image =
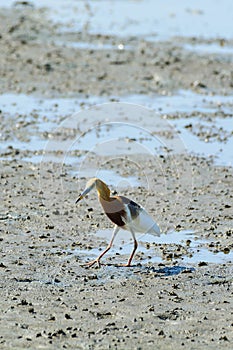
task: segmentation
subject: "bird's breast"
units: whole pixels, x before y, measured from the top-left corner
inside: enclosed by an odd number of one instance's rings
[[[118,226],[122,227],[125,225],[126,215],[126,211],[124,205],[121,200],[116,197],[111,197],[107,199],[105,199],[101,197],[99,197],[99,200],[103,208],[105,213],[112,222]]]

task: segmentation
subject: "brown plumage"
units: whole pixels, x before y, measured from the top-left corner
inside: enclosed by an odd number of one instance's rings
[[[131,200],[125,197],[121,196],[116,196],[110,197],[107,199],[103,199],[100,194],[99,196],[99,200],[106,214],[111,221],[118,226],[122,227],[125,226],[125,223],[127,219],[127,213],[125,207],[128,206],[128,207],[133,220],[134,219],[139,215],[140,211],[140,206]]]
[[[156,235],[160,235],[160,229],[154,221],[145,210],[145,209],[133,201],[123,196],[110,196],[110,191],[107,185],[101,180],[97,178],[93,178],[88,181],[85,189],[76,201],[76,203],[86,196],[94,187],[96,187],[98,194],[99,201],[108,217],[115,225],[115,226],[111,240],[108,246],[95,260],[88,263],[87,265],[92,267],[96,262],[99,267],[100,265],[100,260],[103,256],[111,247],[113,243],[115,237],[120,228],[123,229],[128,230],[131,232],[134,242],[134,247],[126,265],[123,266],[130,266],[134,255],[138,245],[135,235],[135,232],[142,232],[144,233],[149,232]]]

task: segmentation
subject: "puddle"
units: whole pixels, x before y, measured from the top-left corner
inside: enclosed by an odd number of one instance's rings
[[[142,179],[135,176],[128,176],[126,175],[124,176],[119,173],[118,174],[114,168],[114,170],[98,169],[93,169],[89,168],[85,170],[81,169],[77,173],[73,171],[72,174],[77,176],[77,178],[84,177],[90,178],[91,177],[97,177],[101,179],[106,183],[114,185],[114,187],[117,191],[125,188],[129,189],[130,187],[143,186],[142,183]]]
[[[126,102],[131,103],[140,104],[153,109],[157,112],[164,114],[173,115],[176,113],[191,113],[195,111],[205,113],[215,113],[219,110],[225,113],[232,113],[233,103],[232,96],[214,95],[203,95],[195,93],[189,90],[180,90],[174,95],[169,96],[147,95],[129,95],[118,99],[122,102]]]
[[[233,166],[233,117],[223,118],[215,118],[213,122],[208,123],[200,118],[183,118],[176,120],[170,121],[179,132],[180,136],[184,143],[188,152],[190,152],[201,155],[207,158],[213,156],[215,157],[215,164],[220,165]],[[199,133],[203,133],[201,139]],[[209,139],[204,135],[209,135]],[[191,129],[190,129],[189,125],[192,125]],[[220,137],[221,141],[218,141]]]
[[[211,0],[191,0],[187,2],[186,0],[175,1],[171,0],[157,2],[153,0],[129,1],[117,1],[105,0],[101,1],[71,0],[57,0],[56,2],[44,0],[39,0],[35,1],[31,1],[35,6],[48,8],[48,15],[51,20],[61,25],[63,31],[86,31],[90,33],[106,34],[118,36],[146,36],[153,40],[166,40],[176,36],[211,38],[222,37],[232,39],[232,24],[233,2],[230,0],[223,0],[219,2]],[[4,6],[10,6],[16,1],[10,0],[4,3]]]
[[[158,112],[166,114],[173,114],[176,112],[181,112],[190,113],[194,111],[199,111],[205,113],[213,113],[219,109],[227,113],[232,113],[232,109],[233,105],[232,96],[215,95],[211,96],[207,95],[200,95],[188,90],[180,90],[174,95],[170,96],[148,95],[138,94],[119,97],[109,96],[104,98],[96,96],[92,96],[84,97],[80,95],[74,98],[51,98],[41,97],[41,98],[30,95],[20,94],[14,94],[8,93],[0,95],[0,103],[2,112],[12,115],[17,114],[23,114],[28,115],[32,113],[38,116],[38,121],[46,125],[42,130],[45,130],[47,125],[43,117],[47,117],[50,122],[56,122],[59,116],[68,116],[73,113],[77,112],[84,106],[89,107],[98,104],[108,102],[112,100],[129,103],[133,103],[151,108]],[[230,107],[227,106],[228,103]]]
[[[233,154],[232,150],[233,136],[233,128],[232,117],[216,117],[216,113],[232,113],[232,96],[205,96],[196,94],[190,91],[186,91],[180,90],[177,95],[171,96],[157,96],[133,95],[120,98],[119,101],[130,103],[137,105],[143,105],[156,111],[158,115],[157,125],[148,117],[144,116],[143,126],[145,125],[144,129],[140,127],[140,119],[138,123],[136,116],[134,125],[130,123],[110,123],[101,125],[97,128],[92,128],[75,142],[72,146],[81,150],[88,150],[99,155],[112,156],[132,154],[162,154],[165,146],[172,149],[174,153],[189,152],[207,157],[215,157],[215,164],[222,165],[233,166]],[[216,136],[208,138],[208,142],[202,137],[192,134],[190,129],[186,127],[190,123],[194,125],[200,124],[208,129],[206,133],[213,131],[213,134],[220,133],[220,139]],[[153,130],[176,134],[175,140],[164,137],[157,137],[153,135]],[[203,119],[203,114],[213,114],[213,118],[208,123]],[[172,114],[173,118],[166,121],[160,120],[161,116]],[[176,113],[188,113],[186,118],[175,118]],[[195,112],[200,112],[201,116],[189,117]],[[183,147],[177,143],[179,137]],[[95,115],[98,120],[98,107]],[[105,113],[105,107],[99,107]],[[203,136],[206,129],[202,129]]]
[[[198,44],[184,44],[182,47],[186,50],[194,52],[201,54],[209,54],[228,55],[232,55],[233,53],[233,47],[231,46],[223,45],[215,43],[202,43]]]
[[[113,97],[103,98],[97,96],[70,98],[40,98],[33,96],[9,94],[4,94],[0,96],[1,111],[4,116],[0,143],[1,159],[6,159],[10,147],[29,152],[21,159],[36,162],[41,161],[41,154],[45,153],[44,160],[52,160],[56,162],[77,166],[84,159],[76,153],[84,151],[106,156],[141,154],[163,154],[166,147],[176,153],[188,152],[208,157],[215,157],[215,164],[233,166],[233,143],[232,96],[207,96],[196,94],[190,91],[181,90],[176,95],[170,96],[131,95],[119,98],[118,101],[129,103],[124,117],[119,108],[118,114],[109,113],[116,108],[117,104],[97,106],[114,98]],[[141,115],[140,105],[148,107],[157,113],[156,118],[151,120],[151,115],[144,114],[144,120],[140,119]],[[87,108],[96,104],[95,114],[91,114]],[[87,132],[78,131],[78,124],[85,125]],[[27,125],[23,129],[19,127],[15,128],[15,124],[21,122]],[[161,138],[153,134],[154,130],[161,132]],[[187,114],[184,119],[175,115],[180,113]],[[213,115],[213,118],[205,119],[202,114]],[[207,143],[203,136],[207,130],[206,135],[210,131]],[[127,120],[128,117],[129,122],[118,123],[114,120]],[[162,134],[176,135],[175,139]],[[163,119],[164,115],[168,115],[168,120]],[[224,117],[216,117],[218,112]],[[135,108],[134,114],[131,113],[131,108]],[[101,125],[95,127],[99,120]],[[80,122],[86,118],[85,124]],[[133,114],[133,124],[130,119]],[[74,113],[82,110],[81,114]],[[201,138],[197,130],[201,131]],[[11,123],[14,127],[8,128]],[[192,124],[192,128],[186,127]],[[65,132],[64,137],[60,136]],[[200,112],[200,117],[196,114]]]
[[[66,118],[80,110],[102,102],[101,98],[93,96],[89,98],[80,97],[78,98],[41,98],[30,95],[5,93],[0,96],[0,103],[3,119],[5,122],[5,131],[2,125],[2,131],[0,131],[0,159],[6,159],[10,149],[14,148],[23,151],[28,151],[29,155],[21,159],[37,163],[41,161],[43,151],[46,149],[49,139],[42,133],[53,133]],[[53,152],[66,150],[70,145],[70,141],[64,140],[57,140],[50,142],[48,151],[50,154],[46,154],[46,160],[52,160],[56,162],[61,162],[61,155],[51,154]],[[77,157],[69,156],[66,160],[68,164],[72,164],[77,161]],[[42,153],[38,155],[32,152],[38,152]],[[27,140],[22,140],[21,135]],[[8,126],[12,124],[12,128]],[[22,122],[22,128],[20,124]],[[73,124],[73,128],[76,126]]]
[[[233,261],[233,254],[232,250],[228,255],[221,252],[215,253],[209,250],[205,246],[209,241],[200,238],[192,231],[184,230],[178,232],[174,231],[167,234],[163,234],[159,237],[148,234],[137,236],[139,244],[136,254],[141,255],[140,264],[152,264],[163,263],[167,261],[166,258],[161,256],[161,250],[155,250],[156,247],[166,245],[166,247],[170,247],[172,252],[179,245],[185,248],[180,257],[173,257],[172,260],[188,264],[197,264],[201,262],[220,264]],[[102,261],[104,263],[108,263],[108,257],[114,258],[113,263],[117,264],[115,257],[117,254],[116,260],[118,260],[122,263],[123,257],[118,258],[119,255],[126,256],[126,260],[131,253],[133,246],[130,233],[126,231],[120,230],[116,237],[112,248],[105,256]],[[106,245],[102,244],[100,248],[94,248],[90,250],[80,249],[70,250],[69,252],[81,258],[83,262],[94,259],[105,249],[111,238],[112,230],[107,229],[105,230],[98,230],[95,235],[100,239],[106,241]],[[138,263],[138,259],[133,262]],[[98,245],[98,240],[95,241]]]
[[[16,114],[27,114],[34,113],[39,119],[39,121],[44,122],[43,117],[47,117],[51,121],[56,121],[59,116],[67,116],[75,112],[81,108],[81,106],[85,106],[89,107],[96,104],[104,102],[104,99],[97,96],[91,96],[87,97],[79,95],[78,97],[72,98],[63,97],[55,98],[37,97],[32,95],[20,94],[8,93],[0,95],[0,103],[2,112],[7,113],[11,115]]]
[[[178,133],[187,152],[207,157],[215,157],[214,161],[216,165],[220,165],[233,166],[233,132],[232,101],[232,96],[222,96],[218,95],[210,96],[205,96],[188,91],[180,90],[177,95],[160,97],[154,97],[142,95],[131,95],[121,101],[141,104],[153,109],[158,113],[162,115],[172,115],[174,119],[169,119],[168,122]],[[186,127],[192,123],[194,129],[201,124],[202,137],[196,135],[191,132],[190,128]],[[206,122],[203,117],[204,114],[213,114],[213,118]],[[176,113],[187,113],[187,117],[183,118],[175,118]],[[215,116],[217,112],[231,115],[220,118]],[[190,117],[194,112],[198,112],[203,113],[200,116]],[[205,132],[209,138],[206,140],[204,136]],[[211,136],[212,132],[214,136]],[[210,137],[208,136],[210,132]]]
[[[108,44],[100,42],[95,43],[85,42],[80,42],[82,41],[76,42],[68,41],[64,42],[60,41],[55,41],[55,44],[58,45],[75,48],[82,50],[116,50],[120,51],[133,49],[128,45],[121,44]]]
[[[158,139],[153,137],[150,132],[136,124],[116,122],[112,122],[106,123],[96,128],[93,128],[86,133],[81,136],[73,146],[79,149],[84,150],[88,150],[97,154],[102,155],[119,155],[128,153],[128,154],[132,153],[132,147],[135,153],[147,153],[149,148],[154,151],[156,149],[160,149],[163,145]]]

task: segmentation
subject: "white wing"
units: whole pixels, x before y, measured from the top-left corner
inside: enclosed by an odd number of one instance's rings
[[[152,234],[156,236],[160,236],[161,232],[159,227],[153,219],[146,211],[144,208],[140,207],[139,215],[134,219],[130,221],[130,213],[128,209],[127,216],[128,216],[127,221],[125,228],[129,230],[131,226],[131,228],[134,232],[143,233],[148,233]]]

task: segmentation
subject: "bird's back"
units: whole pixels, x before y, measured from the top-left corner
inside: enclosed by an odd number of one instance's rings
[[[120,196],[119,197],[125,205],[126,215],[125,225],[124,229],[132,229],[136,232],[141,233],[149,233],[158,236],[161,234],[160,229],[156,223],[143,207],[131,200],[126,197]]]
[[[106,214],[111,221],[115,224],[123,229],[130,230],[131,228],[134,232],[143,233],[149,233],[158,236],[160,235],[160,230],[158,226],[151,216],[148,214],[144,208],[135,202],[126,197],[122,196],[116,196],[110,197],[105,199],[99,196],[99,200]]]

